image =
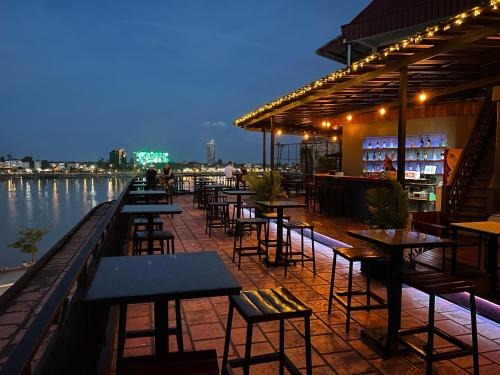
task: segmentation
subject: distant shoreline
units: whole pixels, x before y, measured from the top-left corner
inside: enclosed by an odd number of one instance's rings
[[[131,177],[135,176],[138,172],[123,172],[101,173],[84,173],[78,172],[80,173],[40,173],[32,174],[34,173],[8,174],[1,174],[0,179],[25,178],[25,179],[32,178],[30,179],[43,178],[71,178],[94,177]]]

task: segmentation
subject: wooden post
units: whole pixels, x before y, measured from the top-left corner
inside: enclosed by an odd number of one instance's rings
[[[266,129],[264,128],[262,128],[263,136],[263,159],[262,157],[263,163],[263,168],[264,172],[266,170],[266,166],[267,160],[266,161],[267,153],[267,138]]]
[[[398,139],[397,162],[397,178],[403,187],[404,186],[405,172],[405,160],[406,154],[405,150],[406,136],[406,129],[407,107],[407,67],[403,67],[400,71],[399,91],[398,110]]]
[[[270,167],[271,171],[274,171],[275,167],[275,155],[274,151],[275,143],[275,129],[274,116],[271,116],[270,120],[271,122],[271,138],[270,143],[271,141],[270,148]]]
[[[492,92],[492,99],[496,104],[497,109],[496,126],[495,154],[494,165],[494,171],[487,192],[487,206],[488,212],[496,212],[500,211],[500,153],[499,149],[500,145],[500,86],[494,86]]]

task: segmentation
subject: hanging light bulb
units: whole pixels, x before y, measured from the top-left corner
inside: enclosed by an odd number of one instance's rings
[[[421,92],[423,93],[420,93],[418,99],[419,97],[419,101],[423,103],[424,102],[427,100],[427,96],[425,92]]]
[[[337,136],[333,136],[332,138],[333,142],[337,142],[338,141],[338,137]]]
[[[383,116],[386,114],[386,109],[383,107],[379,109],[379,114]]]
[[[353,117],[351,114],[348,114],[347,117],[347,119],[349,122],[352,121]]]
[[[281,135],[282,133],[282,132],[279,128],[277,131],[277,135]]]

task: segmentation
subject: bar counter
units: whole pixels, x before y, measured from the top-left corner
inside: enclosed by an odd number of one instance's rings
[[[320,213],[329,216],[341,216],[363,221],[369,219],[370,215],[366,203],[366,190],[378,187],[390,187],[390,182],[388,179],[359,176],[339,176],[323,173],[315,174],[319,199]]]

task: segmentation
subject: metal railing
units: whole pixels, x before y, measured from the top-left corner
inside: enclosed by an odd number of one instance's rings
[[[496,127],[495,114],[496,116],[496,103],[491,100],[491,92],[478,118],[468,143],[461,156],[458,164],[455,169],[457,170],[452,183],[448,190],[446,210],[453,217],[459,214],[462,208],[468,189],[471,184],[474,171],[478,168],[484,151],[489,139],[491,133]]]
[[[10,375],[40,373],[61,373],[61,371],[51,371],[51,362],[58,362],[71,361],[71,358],[62,358],[56,355],[54,349],[58,344],[70,348],[72,344],[85,341],[85,335],[77,337],[68,336],[68,330],[64,329],[70,320],[72,312],[76,311],[75,307],[79,302],[79,298],[86,287],[89,276],[93,271],[98,259],[102,254],[105,243],[109,244],[112,228],[116,223],[120,208],[130,186],[130,181],[119,197],[94,229],[62,278],[45,303],[16,347],[0,370],[0,374],[6,374]],[[97,206],[91,211],[62,238],[67,240],[78,231],[83,224],[100,206]],[[53,255],[63,246],[66,241],[59,241],[46,255]],[[85,367],[79,368],[78,363],[73,363],[74,369],[73,373],[86,373]],[[47,333],[51,329],[51,336],[47,341]],[[32,362],[37,362],[37,366],[32,369]],[[80,318],[87,313],[79,311]],[[62,337],[66,339],[63,343],[59,342]]]

